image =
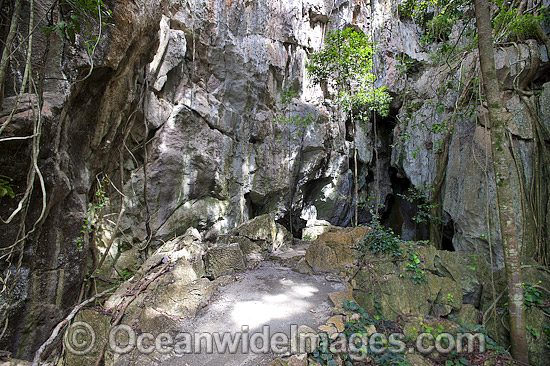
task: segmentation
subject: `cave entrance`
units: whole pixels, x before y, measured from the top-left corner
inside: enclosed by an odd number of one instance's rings
[[[455,249],[453,243],[453,239],[455,231],[455,227],[454,222],[450,219],[448,219],[448,222],[443,225],[442,234],[441,250],[451,251],[455,251]]]
[[[426,202],[414,188],[411,182],[394,167],[389,167],[389,173],[392,189],[392,194],[388,197],[387,209],[381,217],[383,225],[392,229],[395,234],[400,236],[404,240],[430,240],[430,225],[435,225],[440,232],[442,250],[455,251],[453,244],[453,239],[455,231],[454,226],[454,222],[449,218],[444,219],[442,223],[437,223],[430,219],[426,206]]]

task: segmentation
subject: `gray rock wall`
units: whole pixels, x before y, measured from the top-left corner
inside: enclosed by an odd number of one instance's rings
[[[273,0],[259,1],[223,0],[153,1],[110,1],[114,16],[94,60],[94,71],[86,81],[74,82],[87,74],[87,62],[82,45],[69,46],[52,36],[46,66],[36,69],[45,74],[44,124],[39,165],[45,176],[49,210],[34,234],[25,243],[22,269],[10,307],[11,325],[1,347],[17,351],[17,356],[28,358],[77,299],[83,277],[90,264],[89,248],[78,249],[77,240],[99,173],[106,173],[123,196],[110,187],[111,204],[108,212],[116,216],[121,206],[125,208],[112,252],[114,258],[133,246],[154,248],[194,227],[213,235],[224,232],[259,214],[270,213],[286,227],[303,228],[307,220],[326,220],[335,225],[350,225],[353,190],[351,153],[354,140],[358,147],[360,199],[360,221],[366,222],[376,199],[390,208],[403,209],[396,197],[396,178],[420,188],[440,179],[443,219],[456,250],[489,254],[489,237],[494,243],[495,268],[503,265],[496,216],[494,180],[487,151],[488,134],[482,121],[476,120],[475,85],[469,85],[475,73],[475,52],[457,53],[458,67],[434,66],[431,57],[439,46],[422,47],[420,30],[412,23],[397,18],[397,2],[373,2],[373,9],[363,1]],[[375,62],[378,85],[386,85],[394,98],[389,119],[375,119],[360,127],[355,138],[334,106],[324,100],[321,88],[312,86],[304,70],[307,54],[320,48],[326,31],[352,24],[372,36],[379,46]],[[513,182],[518,197],[533,177],[534,142],[530,115],[518,97],[508,92],[505,103],[517,124],[510,128],[522,173]],[[14,178],[20,196],[24,190],[30,148],[27,140],[0,144],[0,173]],[[496,56],[499,75],[508,86],[530,66],[528,48],[500,48]],[[27,114],[20,113],[5,137],[27,135],[31,125]],[[535,95],[545,127],[550,127],[548,105],[550,89],[546,83],[541,95]],[[310,117],[313,122],[306,127],[275,123],[276,117],[280,115]],[[0,244],[4,249],[14,242],[18,226],[2,226]],[[29,208],[29,225],[40,213],[41,198],[37,187]],[[281,92],[286,86],[298,94],[287,106],[281,105]],[[537,81],[542,84],[549,62],[543,48]],[[415,236],[408,212],[395,225]],[[14,208],[16,202],[0,199],[2,218]],[[104,242],[108,243],[114,224],[105,223]],[[515,204],[520,233],[524,226],[519,204]],[[413,68],[404,70],[401,59],[411,59]],[[13,105],[9,93],[1,117]],[[450,36],[453,41],[460,34],[458,23]],[[41,12],[48,8],[48,1],[40,1]],[[13,268],[4,262],[2,270]]]

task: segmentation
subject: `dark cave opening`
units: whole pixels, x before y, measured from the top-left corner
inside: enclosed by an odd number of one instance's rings
[[[252,198],[254,198],[250,191],[249,192],[244,194],[245,202],[245,213],[244,213],[247,220],[249,220],[259,215],[261,211],[261,204],[259,204]]]
[[[292,234],[293,238],[298,238],[299,240],[302,236],[302,231],[306,226],[306,221],[301,218],[297,215],[292,217],[292,228],[289,222],[291,222],[290,218],[290,214],[287,212],[286,214],[275,221],[286,229]]]
[[[442,237],[441,248],[443,250],[449,251],[453,251],[454,253],[455,249],[453,243],[453,239],[455,231],[454,224],[454,222],[450,219],[449,218],[448,222],[443,225],[442,233]]]
[[[419,212],[423,209],[421,205],[427,203],[422,199],[414,198],[410,198],[410,190],[413,186],[409,180],[394,167],[390,167],[389,172],[393,193],[388,197],[386,209],[381,217],[382,224],[388,228],[391,228],[395,234],[400,236],[404,240],[430,240],[430,225],[436,225],[440,229],[441,245],[440,249],[448,251],[455,251],[453,244],[453,239],[455,231],[454,226],[454,222],[449,218],[444,219],[441,224],[430,222],[417,222]]]

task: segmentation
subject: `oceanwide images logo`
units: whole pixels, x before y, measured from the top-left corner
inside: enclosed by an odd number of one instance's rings
[[[460,333],[456,334],[444,333],[436,335],[429,333],[420,333],[413,341],[401,333],[393,333],[389,335],[382,333],[365,334],[364,332],[351,334],[339,333],[329,336],[325,333],[301,332],[297,325],[291,325],[289,329],[291,336],[284,332],[271,332],[270,326],[266,325],[262,327],[261,331],[251,332],[248,326],[242,326],[240,332],[190,333],[186,332],[138,333],[128,325],[118,325],[111,329],[106,340],[108,349],[112,352],[121,355],[133,352],[148,354],[155,353],[173,355],[199,354],[203,353],[234,354],[238,353],[271,354],[279,355],[317,352],[322,353],[345,353],[355,360],[360,360],[387,352],[399,354],[419,352],[426,355],[435,351],[441,354],[453,352],[462,353],[485,352],[485,335],[478,333]],[[74,322],[64,335],[64,348],[70,353],[81,356],[95,353],[104,348],[105,341],[99,342],[92,325],[84,322]]]

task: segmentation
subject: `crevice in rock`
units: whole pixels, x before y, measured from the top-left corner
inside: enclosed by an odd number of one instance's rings
[[[385,210],[382,215],[382,223],[393,230],[395,234],[402,236],[404,234],[403,225],[415,227],[411,219],[412,215],[412,205],[398,195],[406,193],[412,183],[394,167],[390,167],[389,172],[392,189],[392,193],[387,200],[388,203]],[[408,238],[404,238],[403,239],[408,240]]]
[[[306,221],[299,217],[294,214],[292,216],[292,231],[291,233],[294,238],[301,238],[303,229],[306,227]],[[290,216],[287,212],[283,217],[280,218],[275,222],[281,225],[290,232]]]
[[[453,239],[455,232],[454,221],[450,218],[449,217],[448,222],[444,223],[442,230],[442,250],[451,251],[455,251],[455,249],[453,243]]]
[[[245,203],[244,208],[245,206],[245,217],[248,221],[249,220],[259,215],[262,205],[254,199],[254,195],[253,192],[249,192],[244,194]]]

